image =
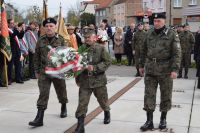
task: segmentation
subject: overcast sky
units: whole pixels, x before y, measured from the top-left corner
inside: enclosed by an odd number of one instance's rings
[[[67,11],[72,7],[77,7],[75,6],[77,2],[84,1],[82,0],[48,0],[48,4],[49,16],[54,16],[59,13],[59,9],[60,3],[60,1],[62,5],[63,15],[66,16]],[[8,2],[12,4],[13,5],[15,6],[13,7],[18,7],[16,8],[20,10],[27,9],[29,7],[36,5],[40,7],[42,9],[43,4],[43,0],[4,0],[6,4],[7,2],[8,4]]]

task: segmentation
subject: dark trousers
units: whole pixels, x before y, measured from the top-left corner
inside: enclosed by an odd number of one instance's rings
[[[0,85],[3,85],[3,77],[4,63],[4,56],[0,51]]]
[[[10,62],[8,62],[8,80],[11,81],[12,81],[12,76],[13,64],[15,68],[15,80],[18,81],[22,80],[22,78],[21,71],[22,67],[20,59],[20,55],[16,54],[12,54],[12,58]]]
[[[123,54],[115,54],[115,57],[117,61],[117,63],[121,63],[122,55]]]
[[[133,54],[132,53],[132,52],[125,54],[127,55],[128,63],[129,66],[134,64],[135,63]]]
[[[34,78],[35,76],[34,63],[34,53],[29,52],[29,74],[30,78]]]

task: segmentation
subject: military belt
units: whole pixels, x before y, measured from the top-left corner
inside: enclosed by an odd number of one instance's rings
[[[84,71],[82,73],[87,75],[90,76],[95,76],[104,74],[106,72],[94,73],[96,72]]]
[[[169,59],[164,59],[152,58],[148,58],[148,60],[149,60],[156,63],[156,62],[160,63],[158,62],[166,62],[170,61],[170,57]]]

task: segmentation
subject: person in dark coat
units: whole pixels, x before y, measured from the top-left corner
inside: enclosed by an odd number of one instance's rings
[[[130,65],[134,64],[134,58],[132,46],[132,41],[135,30],[135,24],[133,23],[130,24],[130,29],[128,30],[127,31],[125,35],[124,50],[126,51],[124,51],[127,56],[128,62],[128,66],[132,66]]]
[[[199,29],[196,34],[195,36],[195,40],[194,53],[194,59],[196,63],[197,73],[196,72],[196,77],[198,77],[198,81],[197,88],[200,89],[200,26]]]
[[[12,58],[10,62],[8,62],[8,84],[11,85],[12,81],[12,69],[14,64],[15,68],[15,79],[16,83],[18,83],[22,84],[24,82],[22,81],[21,68],[22,68],[21,61],[23,57],[21,53],[20,46],[18,38],[19,33],[20,35],[21,30],[20,28],[16,28],[14,22],[14,20],[12,19],[8,19],[9,32],[10,40],[11,50],[12,54]]]

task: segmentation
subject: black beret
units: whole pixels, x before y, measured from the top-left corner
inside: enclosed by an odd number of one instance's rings
[[[161,19],[166,19],[166,17],[165,13],[156,13],[153,15],[154,19],[158,19],[163,18]]]
[[[56,25],[57,22],[56,21],[54,18],[48,18],[43,21],[43,26],[44,28],[47,23],[52,23]]]

